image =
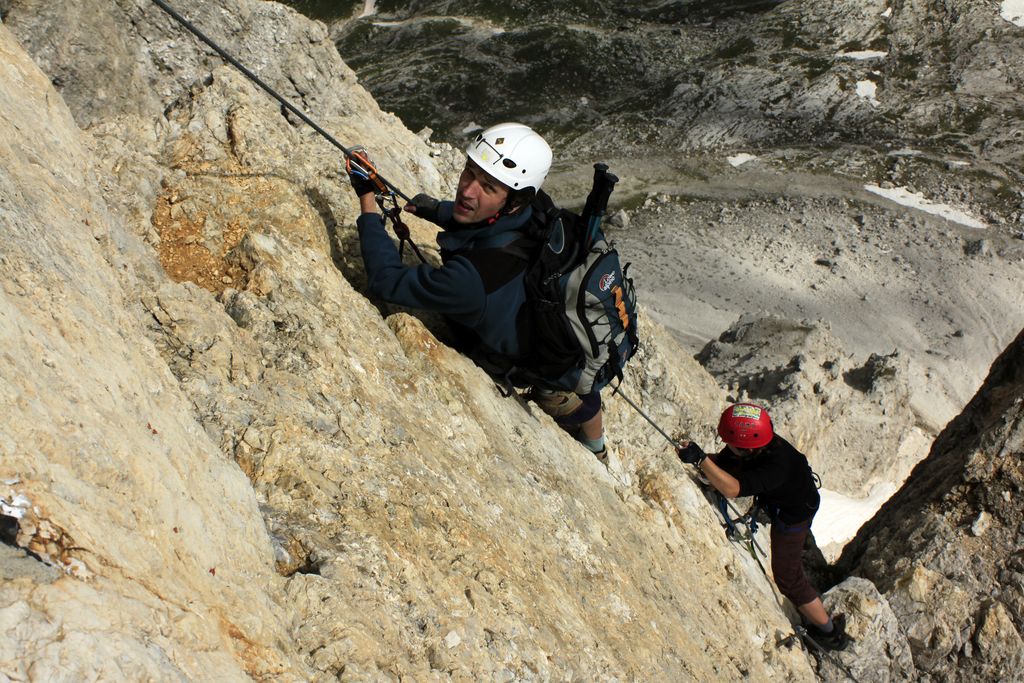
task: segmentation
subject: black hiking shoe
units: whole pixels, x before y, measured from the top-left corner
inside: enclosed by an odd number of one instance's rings
[[[845,649],[849,642],[849,638],[846,632],[846,620],[844,614],[839,614],[832,617],[833,625],[833,630],[828,633],[823,632],[817,626],[812,624],[807,627],[808,636],[817,644],[826,650],[833,651],[841,651]]]

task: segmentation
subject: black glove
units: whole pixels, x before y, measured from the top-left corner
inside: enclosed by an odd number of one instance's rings
[[[376,192],[376,188],[374,184],[370,179],[371,166],[365,149],[357,147],[351,150],[351,155],[346,158],[346,168],[351,183],[357,196],[360,197],[368,193],[372,193]],[[353,163],[353,157],[355,157],[355,163]],[[357,165],[363,167],[358,169]]]
[[[707,456],[697,444],[690,442],[686,447],[677,447],[677,454],[681,461],[687,464],[698,466],[702,463]]]
[[[439,205],[440,201],[424,193],[421,193],[414,196],[404,208],[418,217],[425,219],[436,224],[438,220]]]

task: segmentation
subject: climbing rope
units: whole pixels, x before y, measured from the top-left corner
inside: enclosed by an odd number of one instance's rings
[[[621,390],[621,379],[613,389],[613,395],[618,395],[652,426],[675,448],[679,447],[675,440],[665,431],[647,414]]]
[[[747,514],[741,514],[729,499],[715,489],[717,507],[724,520],[723,526],[730,541],[737,541],[744,545],[767,578],[768,574],[760,557],[767,558],[767,554],[757,541],[755,536],[758,525],[756,520],[757,508],[756,503]],[[847,666],[836,656],[814,640],[804,626],[798,625],[795,629],[795,633],[777,642],[776,647],[782,646],[796,639],[816,653],[828,659],[844,673],[853,683],[860,683]],[[633,401],[621,391],[621,379],[613,390],[613,395],[618,395],[665,438],[673,447],[677,446],[676,441]],[[820,479],[814,474],[816,484],[820,489]],[[746,532],[739,531],[738,524],[746,527]],[[773,581],[769,581],[774,593],[776,589]]]
[[[723,517],[727,537],[732,541],[737,541],[746,546],[751,555],[766,576],[767,572],[757,553],[767,559],[767,555],[757,542],[755,536],[757,528],[757,523],[755,518],[756,508],[742,516],[729,499],[716,490],[718,508]],[[646,413],[621,390],[621,379],[613,389],[613,395],[618,395],[665,438],[674,448],[678,448],[678,443]],[[737,523],[742,524],[748,532],[742,533],[737,530]],[[730,518],[730,511],[737,517]]]

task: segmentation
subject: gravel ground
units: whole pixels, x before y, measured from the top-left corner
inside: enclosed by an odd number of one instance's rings
[[[865,191],[865,184],[885,182],[884,177],[822,171],[823,163],[794,165],[776,155],[732,167],[724,158],[608,162],[622,179],[609,207],[613,218],[609,232],[628,262],[642,301],[654,318],[668,327],[690,352],[697,353],[743,314],[763,312],[788,318],[827,321],[847,352],[859,363],[872,353],[887,354],[896,349],[910,358],[910,400],[919,419],[929,431],[940,429],[974,394],[993,360],[1024,326],[1020,283],[1024,277],[1024,242],[1020,238],[1020,225],[995,220],[985,229],[972,228]],[[984,217],[986,207],[962,201],[976,195],[957,166],[917,178],[921,187],[949,188],[949,203]],[[554,173],[548,186],[567,203],[580,202],[586,190],[589,168]],[[777,349],[781,359],[793,349]]]

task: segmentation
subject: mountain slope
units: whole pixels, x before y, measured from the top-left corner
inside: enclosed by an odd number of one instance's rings
[[[937,438],[928,457],[915,468],[906,484],[859,533],[840,558],[842,569],[871,579],[887,597],[908,636],[918,669],[943,680],[1010,680],[1017,676],[1024,661],[1024,607],[1022,537],[1024,514],[1020,493],[1024,478],[1024,332],[996,360],[985,383],[965,409]]]
[[[693,680],[759,678],[813,679],[808,661],[799,651],[774,648],[789,626],[758,566],[726,541],[706,500],[656,432],[618,398],[608,396],[608,427],[615,455],[609,471],[532,406],[501,395],[489,377],[439,342],[422,322],[364,297],[353,237],[355,203],[334,154],[229,68],[203,54],[152,6],[96,1],[71,6],[13,2],[4,17],[2,298],[5,336],[3,410],[15,427],[1,439],[5,538],[2,612],[8,635],[1,669],[11,677],[52,678],[69,669],[74,677],[311,680],[449,679],[594,679]],[[427,145],[377,108],[338,59],[321,28],[274,4],[244,1],[223,12],[207,3],[181,3],[183,11],[257,68],[277,88],[304,99],[342,139],[365,141],[398,184],[438,192],[452,177],[450,148]],[[623,388],[666,428],[707,440],[723,396],[713,380],[658,327],[645,320],[646,345]],[[97,18],[110,36],[100,44],[80,34],[74,11]],[[127,69],[147,87],[110,90],[109,63]],[[70,112],[49,81],[73,70],[76,87],[66,90]],[[43,77],[11,38],[13,31],[50,73]],[[429,253],[433,234],[418,224],[413,233]]]

